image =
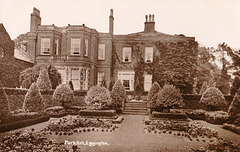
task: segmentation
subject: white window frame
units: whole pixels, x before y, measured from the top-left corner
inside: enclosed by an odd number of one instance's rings
[[[99,44],[98,51],[98,60],[105,60],[105,48],[106,50],[105,44]]]
[[[131,58],[132,48],[130,47],[123,47],[122,61],[124,62],[131,62]],[[128,57],[128,61],[127,61],[126,57]]]
[[[98,79],[97,84],[100,85],[101,85],[103,78],[105,75],[105,73],[103,72],[98,72]]]
[[[80,76],[80,70],[78,68],[74,68],[70,70],[71,72],[71,80],[73,84],[74,90],[80,90],[81,86],[80,88],[80,78],[81,74]],[[78,75],[78,77],[77,78],[73,78],[73,71],[75,71]]]
[[[145,47],[145,62],[148,63],[152,63],[153,61],[153,47]]]
[[[80,55],[81,45],[81,38],[71,38],[71,55]],[[76,48],[79,48],[79,51],[75,51]],[[75,47],[75,46],[76,43],[76,46],[79,46],[77,47]]]
[[[149,91],[152,85],[152,75],[148,74],[145,74],[144,77],[144,91]],[[146,78],[150,78],[151,81],[148,81],[150,80]]]
[[[134,91],[134,82],[135,72],[133,71],[118,71],[118,80],[120,80],[123,85],[123,81],[125,80],[129,80],[129,86],[130,86],[129,90],[125,88],[126,91]]]
[[[41,50],[40,54],[43,55],[50,55],[50,38],[41,38]],[[49,50],[46,50],[47,49]]]
[[[89,46],[89,41],[86,37],[85,42],[85,56],[88,56]]]

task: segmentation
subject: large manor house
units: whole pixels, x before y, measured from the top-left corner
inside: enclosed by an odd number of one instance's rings
[[[59,27],[53,24],[51,25],[41,25],[41,18],[39,9],[34,8],[31,14],[30,32],[27,33],[27,51],[35,64],[50,63],[54,65],[61,74],[63,83],[67,83],[72,81],[75,90],[88,90],[90,86],[100,84],[104,77],[108,85],[110,81],[121,80],[126,90],[130,91],[134,91],[135,76],[134,65],[137,59],[134,56],[132,44],[136,43],[143,44],[139,48],[145,63],[153,63],[153,58],[157,53],[157,49],[153,41],[182,41],[190,39],[195,40],[195,38],[178,35],[170,35],[155,31],[155,26],[154,15],[145,15],[146,20],[144,24],[144,31],[125,35],[114,35],[114,22],[113,9],[110,10],[109,23],[109,33],[104,33],[100,32],[95,29],[82,25],[73,25],[69,24],[63,27]],[[152,75],[144,72],[144,90],[148,91],[152,84]]]

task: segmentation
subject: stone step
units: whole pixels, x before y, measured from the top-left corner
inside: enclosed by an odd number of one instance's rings
[[[126,111],[128,112],[124,111],[123,112],[122,114],[133,115],[148,115],[148,113],[146,112],[130,112]]]
[[[123,112],[127,112],[138,113],[147,113],[149,111],[145,110],[132,110],[134,109],[129,110],[125,109],[124,111],[123,109]]]
[[[135,106],[129,105],[125,105],[124,108],[147,108],[147,106]]]
[[[124,110],[147,110],[147,108],[145,107],[124,107]]]

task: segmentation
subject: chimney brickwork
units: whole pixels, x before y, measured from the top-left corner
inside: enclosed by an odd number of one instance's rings
[[[145,16],[146,20],[145,22],[144,33],[154,33],[155,31],[155,26],[154,15],[153,14],[149,14],[149,16],[147,15]]]

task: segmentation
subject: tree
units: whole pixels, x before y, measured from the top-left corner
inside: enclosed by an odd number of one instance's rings
[[[68,84],[60,84],[55,90],[53,94],[53,100],[56,102],[61,103],[61,104],[64,108],[68,108],[69,107],[73,104],[74,100],[74,95],[73,91],[69,86]]]
[[[37,84],[40,90],[51,90],[52,88],[48,73],[46,68],[42,68],[40,72],[39,76],[37,80]]]
[[[201,95],[207,90],[208,86],[206,80],[203,84],[199,93]]]
[[[15,40],[14,38],[14,44],[15,48],[21,51],[26,51],[26,46],[27,38],[27,34],[23,34],[19,35]]]
[[[237,76],[237,73],[233,81],[233,83],[231,89],[231,95],[234,95],[240,87],[240,71]]]
[[[115,83],[116,82],[112,80],[109,82],[108,89],[111,93],[113,87]]]
[[[169,112],[170,112],[170,108],[174,108],[181,107],[183,104],[183,99],[181,95],[180,90],[175,88],[173,85],[164,85],[162,89],[159,92],[157,96],[156,102],[157,108],[162,109],[162,108],[166,108],[168,111]]]
[[[49,78],[51,82],[52,88],[53,89],[55,89],[58,85],[62,83],[61,76],[61,75],[53,65],[49,64],[38,64],[31,68],[28,68],[24,70],[21,72],[19,80],[22,87],[27,88],[29,88],[32,83],[37,81],[38,77],[39,77],[40,71],[42,68],[46,68],[48,71]]]
[[[95,86],[94,86],[89,89],[85,98],[85,102],[86,104],[94,107],[94,109],[104,109],[108,108],[111,104],[112,100],[111,99],[110,93],[105,87],[97,86],[99,85]]]
[[[157,83],[159,82],[154,82],[148,93],[148,102],[150,102],[155,94],[157,94],[161,88],[159,84]]]
[[[206,107],[208,111],[209,110],[211,111],[215,110],[218,110],[227,105],[227,101],[226,101],[224,96],[220,90],[218,88],[214,87],[211,87],[209,88],[203,93],[201,98],[200,100],[200,104]]]
[[[42,96],[40,92],[37,84],[36,83],[32,83],[31,87],[28,90],[27,95],[26,93],[23,105],[23,109],[27,112],[36,112],[41,113],[43,112],[45,108],[45,104],[43,100]]]
[[[120,80],[117,80],[112,89],[111,94],[110,92],[112,100],[111,107],[111,108],[115,109],[119,109],[119,108],[123,107],[124,104],[127,99],[127,97],[125,89]]]
[[[0,122],[6,120],[10,115],[10,110],[8,98],[2,85],[1,81],[0,80]]]
[[[230,106],[228,110],[229,116],[233,118],[235,120],[238,113],[239,115],[240,111],[240,89],[238,89],[238,90],[235,94],[234,99],[232,101]]]

